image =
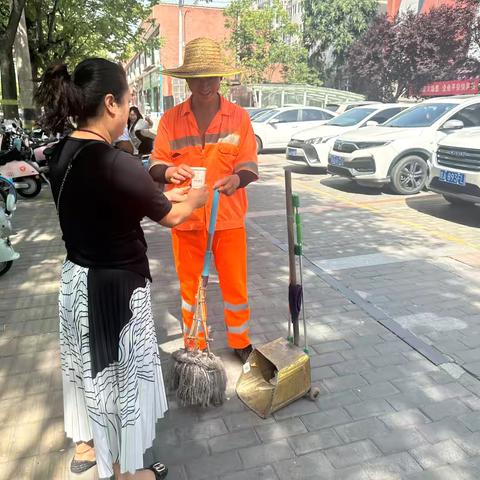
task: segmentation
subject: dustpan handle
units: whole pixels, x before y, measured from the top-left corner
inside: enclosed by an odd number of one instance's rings
[[[217,217],[220,193],[216,188],[214,192],[208,230],[208,235],[206,253],[205,253],[203,269],[202,273],[202,277],[208,277],[212,258],[212,249],[213,239]]]

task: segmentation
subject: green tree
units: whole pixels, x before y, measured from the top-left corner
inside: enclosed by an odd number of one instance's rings
[[[6,118],[11,118],[18,117],[17,92],[17,87],[13,57],[13,46],[18,26],[25,3],[25,0],[13,0],[9,7],[8,2],[2,2],[0,5],[0,64],[1,86],[3,104],[3,111]]]
[[[99,56],[119,60],[126,57],[129,45],[141,42],[141,34],[138,27],[152,12],[149,4],[135,0],[27,0],[26,13],[33,77],[37,79],[49,64],[59,61],[73,65],[82,59],[89,56]]]
[[[384,16],[377,17],[366,32],[352,46],[349,53],[348,67],[354,86],[371,99],[386,101],[395,101],[401,96],[419,92],[423,86],[433,81],[450,80],[460,78],[470,78],[480,73],[480,63],[471,50],[471,46],[478,34],[479,25],[474,14],[476,10],[476,3],[464,3],[453,6],[441,6],[420,14],[408,12],[392,20]]]
[[[280,69],[284,78],[287,82],[304,83],[315,83],[319,81],[307,65],[307,51],[300,43],[300,32],[298,27],[290,21],[286,12],[279,0],[273,0],[271,4],[259,9],[254,8],[253,0],[233,0],[229,7],[225,10],[226,24],[227,28],[231,29],[231,35],[227,45],[235,57],[238,64],[243,70],[246,81],[251,83],[270,82],[276,70]]]
[[[378,7],[378,0],[304,0],[304,29],[303,36],[305,45],[308,49],[310,64],[326,77],[335,73],[337,69],[344,65],[348,49],[357,38],[367,29],[369,24],[376,14]]]

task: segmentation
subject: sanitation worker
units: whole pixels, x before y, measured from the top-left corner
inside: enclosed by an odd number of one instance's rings
[[[192,94],[187,100],[166,112],[160,121],[151,158],[150,174],[157,182],[171,184],[168,188],[188,183],[194,175],[193,167],[204,167],[206,171],[205,184],[222,192],[213,242],[214,261],[218,274],[224,305],[224,318],[226,326],[227,343],[244,363],[252,350],[249,334],[250,312],[247,287],[247,246],[245,224],[247,202],[246,185],[258,179],[257,145],[248,113],[240,107],[226,100],[219,92],[222,77],[238,74],[239,70],[229,66],[224,62],[220,44],[208,38],[197,38],[186,45],[183,65],[177,68],[164,70],[163,75],[186,79]],[[182,317],[184,325],[184,333],[188,332],[192,323],[198,284],[201,274],[207,242],[207,233],[212,199],[212,195],[208,204],[194,213],[188,221],[172,230],[174,257],[181,290]]]

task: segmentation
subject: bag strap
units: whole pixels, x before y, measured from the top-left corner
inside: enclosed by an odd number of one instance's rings
[[[56,204],[57,214],[59,217],[60,213],[60,201],[61,197],[67,177],[72,167],[75,160],[84,149],[94,143],[105,143],[99,140],[92,140],[79,148],[74,154],[70,160],[67,167],[62,181],[60,186]],[[61,152],[60,149],[59,156]]]

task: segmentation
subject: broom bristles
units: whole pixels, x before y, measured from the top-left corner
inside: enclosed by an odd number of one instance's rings
[[[227,380],[225,369],[223,363],[220,358],[210,353],[202,352],[192,352],[185,349],[179,349],[172,354],[172,359],[167,377],[167,386],[170,391],[176,392],[176,397],[182,407],[195,406],[207,407],[211,405],[218,406],[224,403]]]

